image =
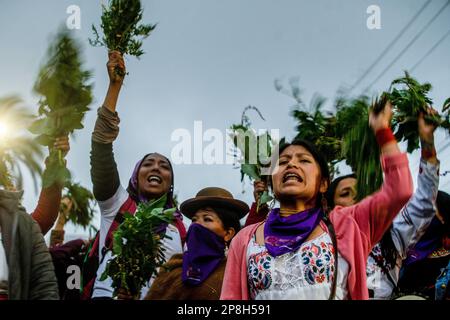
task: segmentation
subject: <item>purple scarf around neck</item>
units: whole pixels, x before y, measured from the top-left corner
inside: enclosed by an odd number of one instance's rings
[[[271,210],[265,223],[264,230],[264,238],[266,249],[268,250],[269,254],[275,257],[287,253],[295,251],[300,248],[300,247],[320,222],[323,217],[323,211],[319,208],[314,208],[299,212],[286,217],[281,217],[279,207]]]
[[[219,236],[212,231],[197,223],[192,223],[189,228],[186,239],[187,250],[183,255],[183,263],[182,282],[188,285],[198,286],[217,268],[225,256],[225,244],[224,239]]]

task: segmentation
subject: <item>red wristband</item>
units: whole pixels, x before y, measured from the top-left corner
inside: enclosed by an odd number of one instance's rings
[[[376,139],[381,149],[384,145],[393,141],[396,141],[396,139],[390,127],[387,128],[379,129],[376,133]]]

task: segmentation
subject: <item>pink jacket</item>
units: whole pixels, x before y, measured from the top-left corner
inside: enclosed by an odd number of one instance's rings
[[[357,204],[350,207],[336,207],[330,214],[330,219],[336,231],[337,243],[339,252],[349,265],[349,270],[347,284],[349,299],[359,300],[368,299],[368,292],[366,280],[366,264],[368,256],[373,246],[380,241],[384,233],[390,226],[396,215],[409,200],[413,192],[413,185],[406,154],[398,154],[381,158],[384,175],[384,182],[380,190]],[[233,239],[230,246],[221,294],[221,300],[249,300],[249,295],[247,277],[247,249],[249,241],[261,223],[257,223],[242,229]]]

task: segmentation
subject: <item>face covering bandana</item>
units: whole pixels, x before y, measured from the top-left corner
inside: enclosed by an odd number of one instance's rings
[[[280,216],[280,208],[272,209],[269,214],[264,227],[264,236],[266,249],[268,250],[269,254],[275,257],[286,253],[296,251],[303,243],[320,222],[323,216],[323,211],[319,208],[313,208],[285,217]]]
[[[187,250],[183,255],[183,266],[182,281],[186,284],[196,286],[201,284],[218,266],[224,257],[225,244],[224,239],[208,229],[197,223],[192,223],[189,228],[186,239]]]

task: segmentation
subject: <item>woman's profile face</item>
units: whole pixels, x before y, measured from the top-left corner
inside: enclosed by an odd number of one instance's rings
[[[275,195],[281,202],[285,199],[293,198],[302,199],[306,202],[314,202],[319,192],[325,192],[327,187],[327,183],[322,181],[320,168],[317,162],[309,151],[305,147],[296,145],[291,145],[281,152],[277,163],[277,167],[272,176],[272,187]]]
[[[172,179],[172,172],[170,164],[166,158],[161,155],[155,153],[147,156],[142,163],[138,173],[138,181],[139,193],[151,199],[160,197],[170,191]]]
[[[356,184],[357,180],[354,178],[350,177],[348,178],[342,179],[338,184],[335,191],[334,196],[334,200],[335,206],[339,205],[342,206],[347,207],[352,205],[356,203]]]

